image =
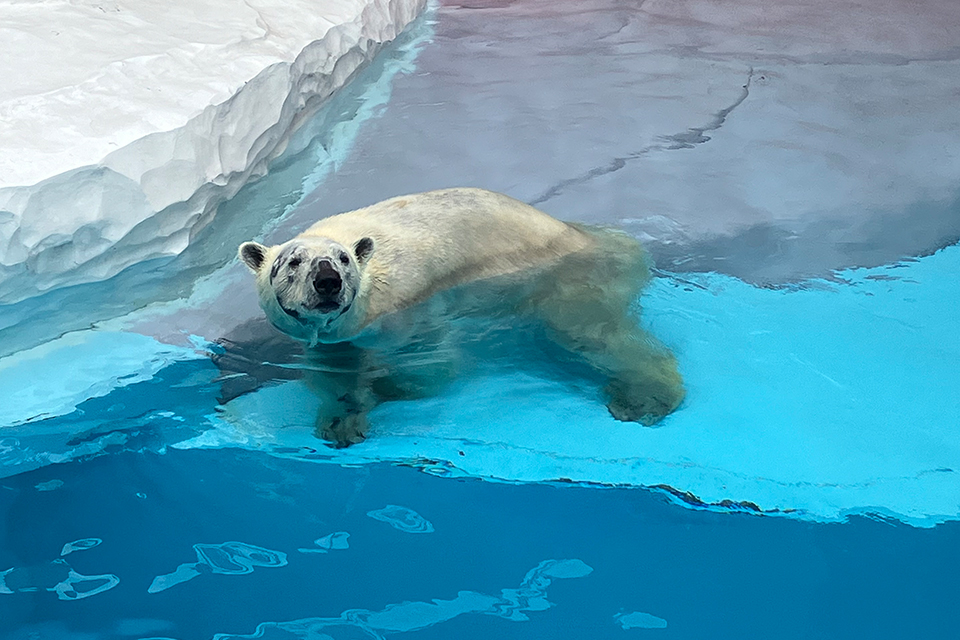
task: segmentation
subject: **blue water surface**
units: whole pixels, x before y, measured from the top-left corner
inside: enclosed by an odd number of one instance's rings
[[[181,256],[144,261],[108,281],[58,289],[0,310],[0,639],[423,638],[953,638],[960,562],[960,297],[957,194],[935,198],[917,183],[915,205],[871,217],[865,203],[855,223],[828,216],[744,226],[741,207],[698,191],[701,178],[754,202],[786,199],[786,184],[736,173],[733,155],[706,173],[690,167],[749,138],[745,110],[769,125],[785,115],[769,106],[776,75],[753,65],[794,64],[787,58],[719,60],[681,48],[652,52],[637,44],[672,33],[631,6],[594,0],[587,11],[572,3],[449,3],[431,9],[308,122],[265,176],[227,202]],[[616,422],[604,407],[599,381],[549,368],[541,344],[514,335],[435,397],[377,407],[366,442],[337,452],[312,433],[317,399],[300,380],[283,343],[249,356],[247,373],[224,375],[221,358],[231,346],[275,340],[258,307],[250,275],[233,257],[241,240],[284,241],[318,218],[401,193],[462,184],[507,192],[564,219],[618,226],[644,239],[660,270],[637,304],[641,322],[676,354],[688,388],[685,404],[654,429]],[[718,235],[691,240],[633,190],[646,174],[689,177],[663,210]],[[719,78],[703,90],[718,102],[700,121],[674,126],[670,107],[689,102],[677,83],[707,68]],[[670,95],[652,109],[628,80],[643,75]],[[650,114],[664,114],[673,129],[640,128]],[[673,25],[687,36],[702,27]],[[777,180],[793,167],[773,167]]]
[[[958,523],[926,529],[857,516],[842,524],[814,524],[788,518],[689,510],[652,491],[557,484],[509,484],[436,477],[402,465],[375,464],[353,467],[306,463],[248,451],[223,449],[213,451],[123,452],[19,474],[0,483],[0,505],[6,525],[0,536],[0,565],[20,571],[15,594],[0,594],[0,614],[7,638],[261,637],[330,638],[622,638],[638,632],[678,638],[949,637],[954,624],[944,612],[951,610],[956,591]],[[111,574],[120,578],[116,587],[78,602],[65,602],[49,589],[58,577],[45,570],[60,560],[82,576]],[[192,577],[151,594],[151,584],[186,564],[195,567]],[[349,533],[346,547],[322,550],[314,541],[337,532]],[[102,543],[60,556],[66,543],[95,537]],[[431,525],[414,529],[389,522],[400,511],[400,524],[415,519]]]

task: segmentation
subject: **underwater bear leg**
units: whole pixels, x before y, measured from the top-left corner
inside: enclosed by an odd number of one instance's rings
[[[546,322],[553,340],[606,377],[608,381],[604,389],[609,411],[617,420],[637,422],[648,426],[656,423],[679,406],[685,395],[682,378],[679,372],[676,359],[651,336],[641,329],[637,318],[628,316],[617,320],[586,317],[571,323],[565,315],[562,321]]]
[[[447,338],[447,331],[431,331],[428,327],[418,326],[415,336],[398,344],[386,341],[375,346],[365,345],[361,347],[348,343],[320,345],[312,350],[308,384],[321,399],[321,408],[316,425],[316,435],[330,442],[332,447],[341,448],[364,441],[368,430],[368,414],[382,402],[419,399],[434,396],[456,376],[460,368],[459,350],[456,344]]]
[[[320,398],[320,407],[315,426],[315,436],[327,441],[332,448],[341,448],[364,441],[368,430],[367,414],[380,403],[370,387],[370,364],[368,354],[348,342],[329,345],[319,345],[308,350],[308,366],[304,373],[305,383]]]
[[[610,412],[616,419],[652,425],[677,408],[686,394],[676,360],[666,347],[642,328],[636,310],[640,291],[650,278],[646,255],[639,243],[625,234],[605,231],[597,234],[598,250],[571,255],[540,278],[531,310],[545,325],[552,340],[608,379],[604,390]]]

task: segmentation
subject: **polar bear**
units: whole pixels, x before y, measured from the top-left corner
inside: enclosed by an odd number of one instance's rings
[[[321,220],[290,241],[271,247],[248,241],[239,246],[239,257],[255,275],[259,302],[269,321],[280,331],[306,344],[313,359],[311,385],[325,395],[316,433],[339,447],[361,441],[367,432],[367,413],[381,401],[424,396],[457,373],[457,341],[449,338],[458,318],[487,316],[540,327],[561,352],[603,377],[608,409],[617,420],[653,424],[678,407],[685,395],[676,360],[668,350],[643,330],[632,310],[649,273],[645,252],[636,240],[621,232],[567,224],[509,196],[474,188],[454,188],[398,197]]]

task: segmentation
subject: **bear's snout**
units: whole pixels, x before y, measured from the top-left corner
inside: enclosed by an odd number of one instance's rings
[[[313,278],[313,286],[320,298],[320,302],[321,306],[325,303],[335,302],[342,288],[342,279],[339,273],[333,266],[329,260],[324,259],[319,262],[316,273]]]

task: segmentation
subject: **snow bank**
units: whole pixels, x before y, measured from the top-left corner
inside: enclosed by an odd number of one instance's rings
[[[159,0],[0,4],[0,303],[16,301],[55,287],[106,278],[138,261],[183,251],[190,239],[243,184],[264,174],[268,162],[283,150],[290,132],[423,10],[424,0],[328,0],[321,5],[303,0],[200,0],[175,8]]]

